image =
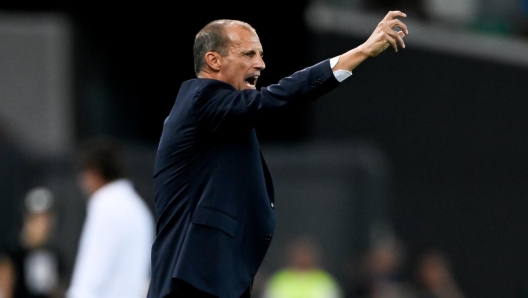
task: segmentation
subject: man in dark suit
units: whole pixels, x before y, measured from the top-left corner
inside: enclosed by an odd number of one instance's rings
[[[260,151],[255,129],[258,120],[283,108],[309,103],[338,86],[346,78],[351,75],[351,71],[367,58],[376,56],[392,45],[397,52],[399,46],[404,47],[403,38],[408,32],[406,26],[397,18],[406,16],[401,11],[390,11],[365,43],[339,56],[321,62],[297,72],[273,85],[256,90],[257,80],[265,66],[262,47],[255,29],[246,23],[234,20],[217,20],[206,25],[196,36],[194,46],[194,66],[197,78],[183,82],[169,116],[165,120],[154,169],[154,179],[157,227],[157,236],[152,248],[152,273],[148,298],[176,297],[215,297],[228,298],[249,297],[253,279],[264,257],[272,239],[275,227],[274,195],[271,177]],[[403,31],[395,31],[396,26]]]

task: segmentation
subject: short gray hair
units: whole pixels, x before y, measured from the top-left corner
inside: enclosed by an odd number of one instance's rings
[[[243,27],[255,32],[256,32],[252,26],[245,22],[237,20],[225,19],[218,19],[220,20],[215,20],[209,23],[200,30],[196,35],[193,48],[194,64],[194,70],[196,75],[204,69],[205,65],[205,54],[210,51],[216,52],[223,56],[228,56],[228,51],[231,41],[228,36],[226,30],[227,27]]]

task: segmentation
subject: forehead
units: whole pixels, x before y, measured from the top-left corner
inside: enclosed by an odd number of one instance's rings
[[[249,28],[244,27],[240,26],[235,26],[227,28],[227,34],[231,41],[230,50],[237,50],[242,51],[249,50],[262,51],[262,46],[259,39],[258,35],[254,31]]]

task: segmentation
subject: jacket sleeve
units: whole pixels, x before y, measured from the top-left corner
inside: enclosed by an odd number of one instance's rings
[[[296,72],[291,76],[281,79],[277,84],[273,84],[260,90],[246,90],[238,91],[224,83],[209,84],[204,90],[200,91],[194,99],[198,125],[210,132],[215,132],[227,129],[248,129],[255,126],[260,117],[273,111],[287,107],[294,107],[307,104],[327,93],[339,85],[331,70],[329,60],[325,60],[315,65]]]

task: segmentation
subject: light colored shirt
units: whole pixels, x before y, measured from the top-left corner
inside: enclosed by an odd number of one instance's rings
[[[131,182],[125,179],[120,179],[104,186],[95,192],[88,200],[87,215],[83,228],[73,273],[71,285],[66,294],[66,298],[146,298],[148,283],[150,276],[150,256],[151,248],[154,238],[155,226],[154,219],[148,207],[135,190]]]
[[[333,73],[336,79],[340,82],[344,81],[347,78],[352,75],[352,72],[351,71],[343,70],[337,70],[333,72]],[[330,65],[332,69],[338,62],[340,56],[337,56],[330,59]]]

